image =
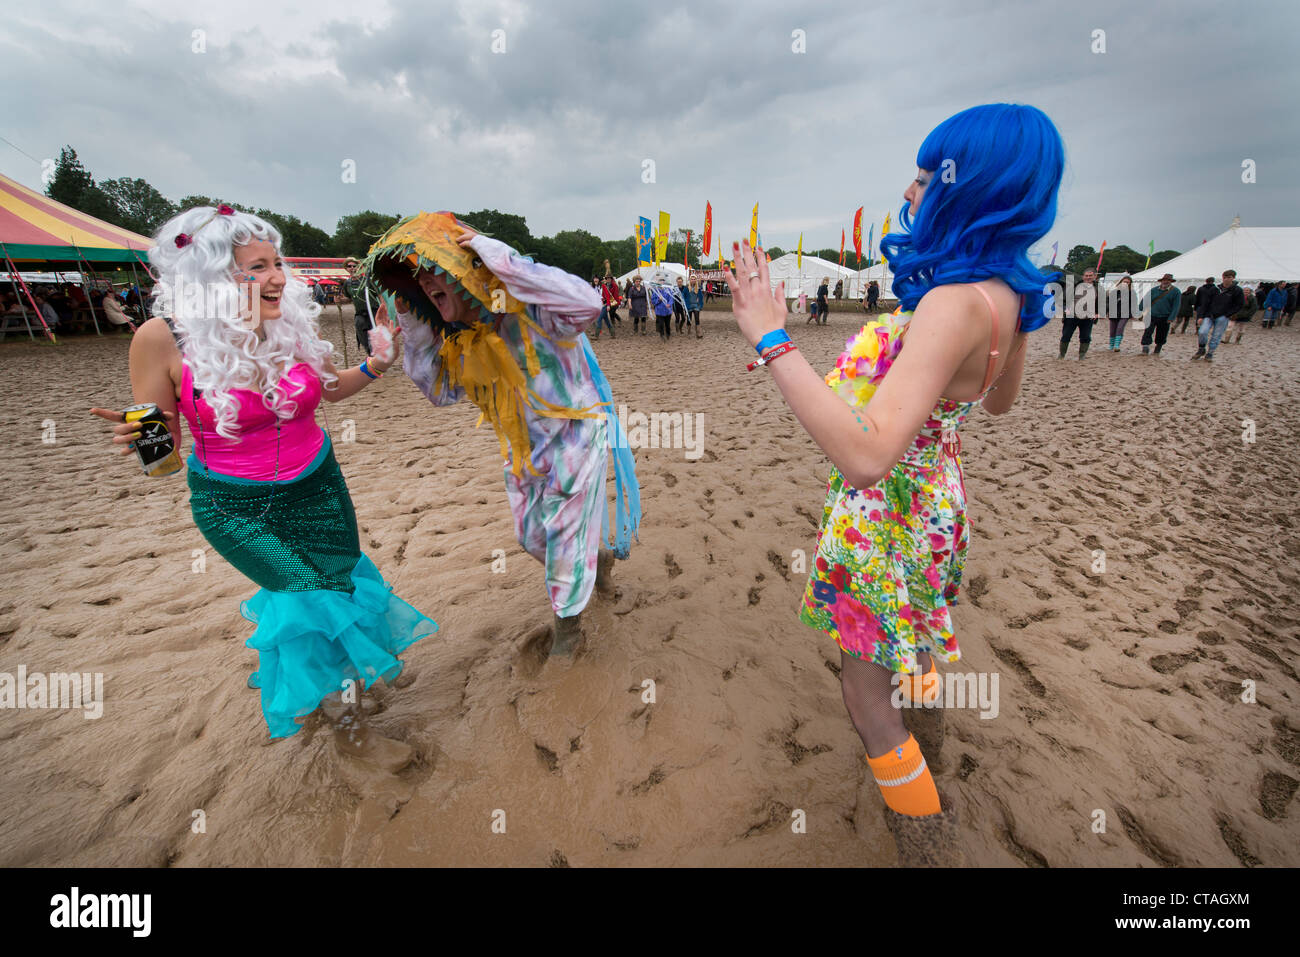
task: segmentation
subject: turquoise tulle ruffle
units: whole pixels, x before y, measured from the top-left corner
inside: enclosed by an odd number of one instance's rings
[[[295,720],[316,710],[324,697],[339,690],[348,678],[368,689],[380,678],[390,684],[401,672],[404,663],[394,656],[416,641],[437,631],[438,625],[394,594],[370,559],[363,553],[351,573],[354,593],[320,589],[298,592],[260,591],[240,607],[244,617],[258,626],[246,644],[259,652],[259,669],[250,676],[249,687],[260,688],[263,714],[272,738],[290,737],[301,728]]]

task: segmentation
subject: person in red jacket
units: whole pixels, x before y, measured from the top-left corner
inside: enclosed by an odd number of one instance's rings
[[[603,306],[601,316],[596,326],[597,330],[594,338],[599,339],[602,324],[609,327],[610,337],[615,337],[613,322],[617,321],[621,322],[621,318],[617,315],[617,310],[623,300],[618,288],[617,281],[611,276],[607,275],[599,285]]]

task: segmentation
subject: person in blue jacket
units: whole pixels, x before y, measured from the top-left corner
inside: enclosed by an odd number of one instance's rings
[[[1269,292],[1263,305],[1264,313],[1262,328],[1273,328],[1281,317],[1286,308],[1288,299],[1287,282],[1278,282]]]

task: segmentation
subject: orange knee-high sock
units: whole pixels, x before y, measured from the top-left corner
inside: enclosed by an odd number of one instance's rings
[[[930,669],[922,675],[912,674],[900,674],[900,686],[903,699],[914,704],[922,703],[932,705],[938,701],[941,687],[941,679],[936,668],[933,655],[930,655]]]
[[[905,742],[880,757],[873,758],[868,755],[866,759],[888,807],[901,814],[912,816],[923,816],[937,814],[942,810],[937,790],[929,769],[914,737],[910,735]]]

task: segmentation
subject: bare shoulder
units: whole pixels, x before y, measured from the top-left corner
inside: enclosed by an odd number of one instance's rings
[[[130,350],[133,356],[141,356],[157,362],[166,362],[169,366],[174,364],[179,365],[181,356],[170,326],[161,317],[152,317],[138,328],[132,340]]]
[[[908,324],[916,327],[915,331],[923,330],[931,334],[939,334],[960,342],[975,341],[974,325],[971,320],[981,311],[986,311],[982,297],[967,284],[949,284],[934,287],[927,291],[918,304]]]

